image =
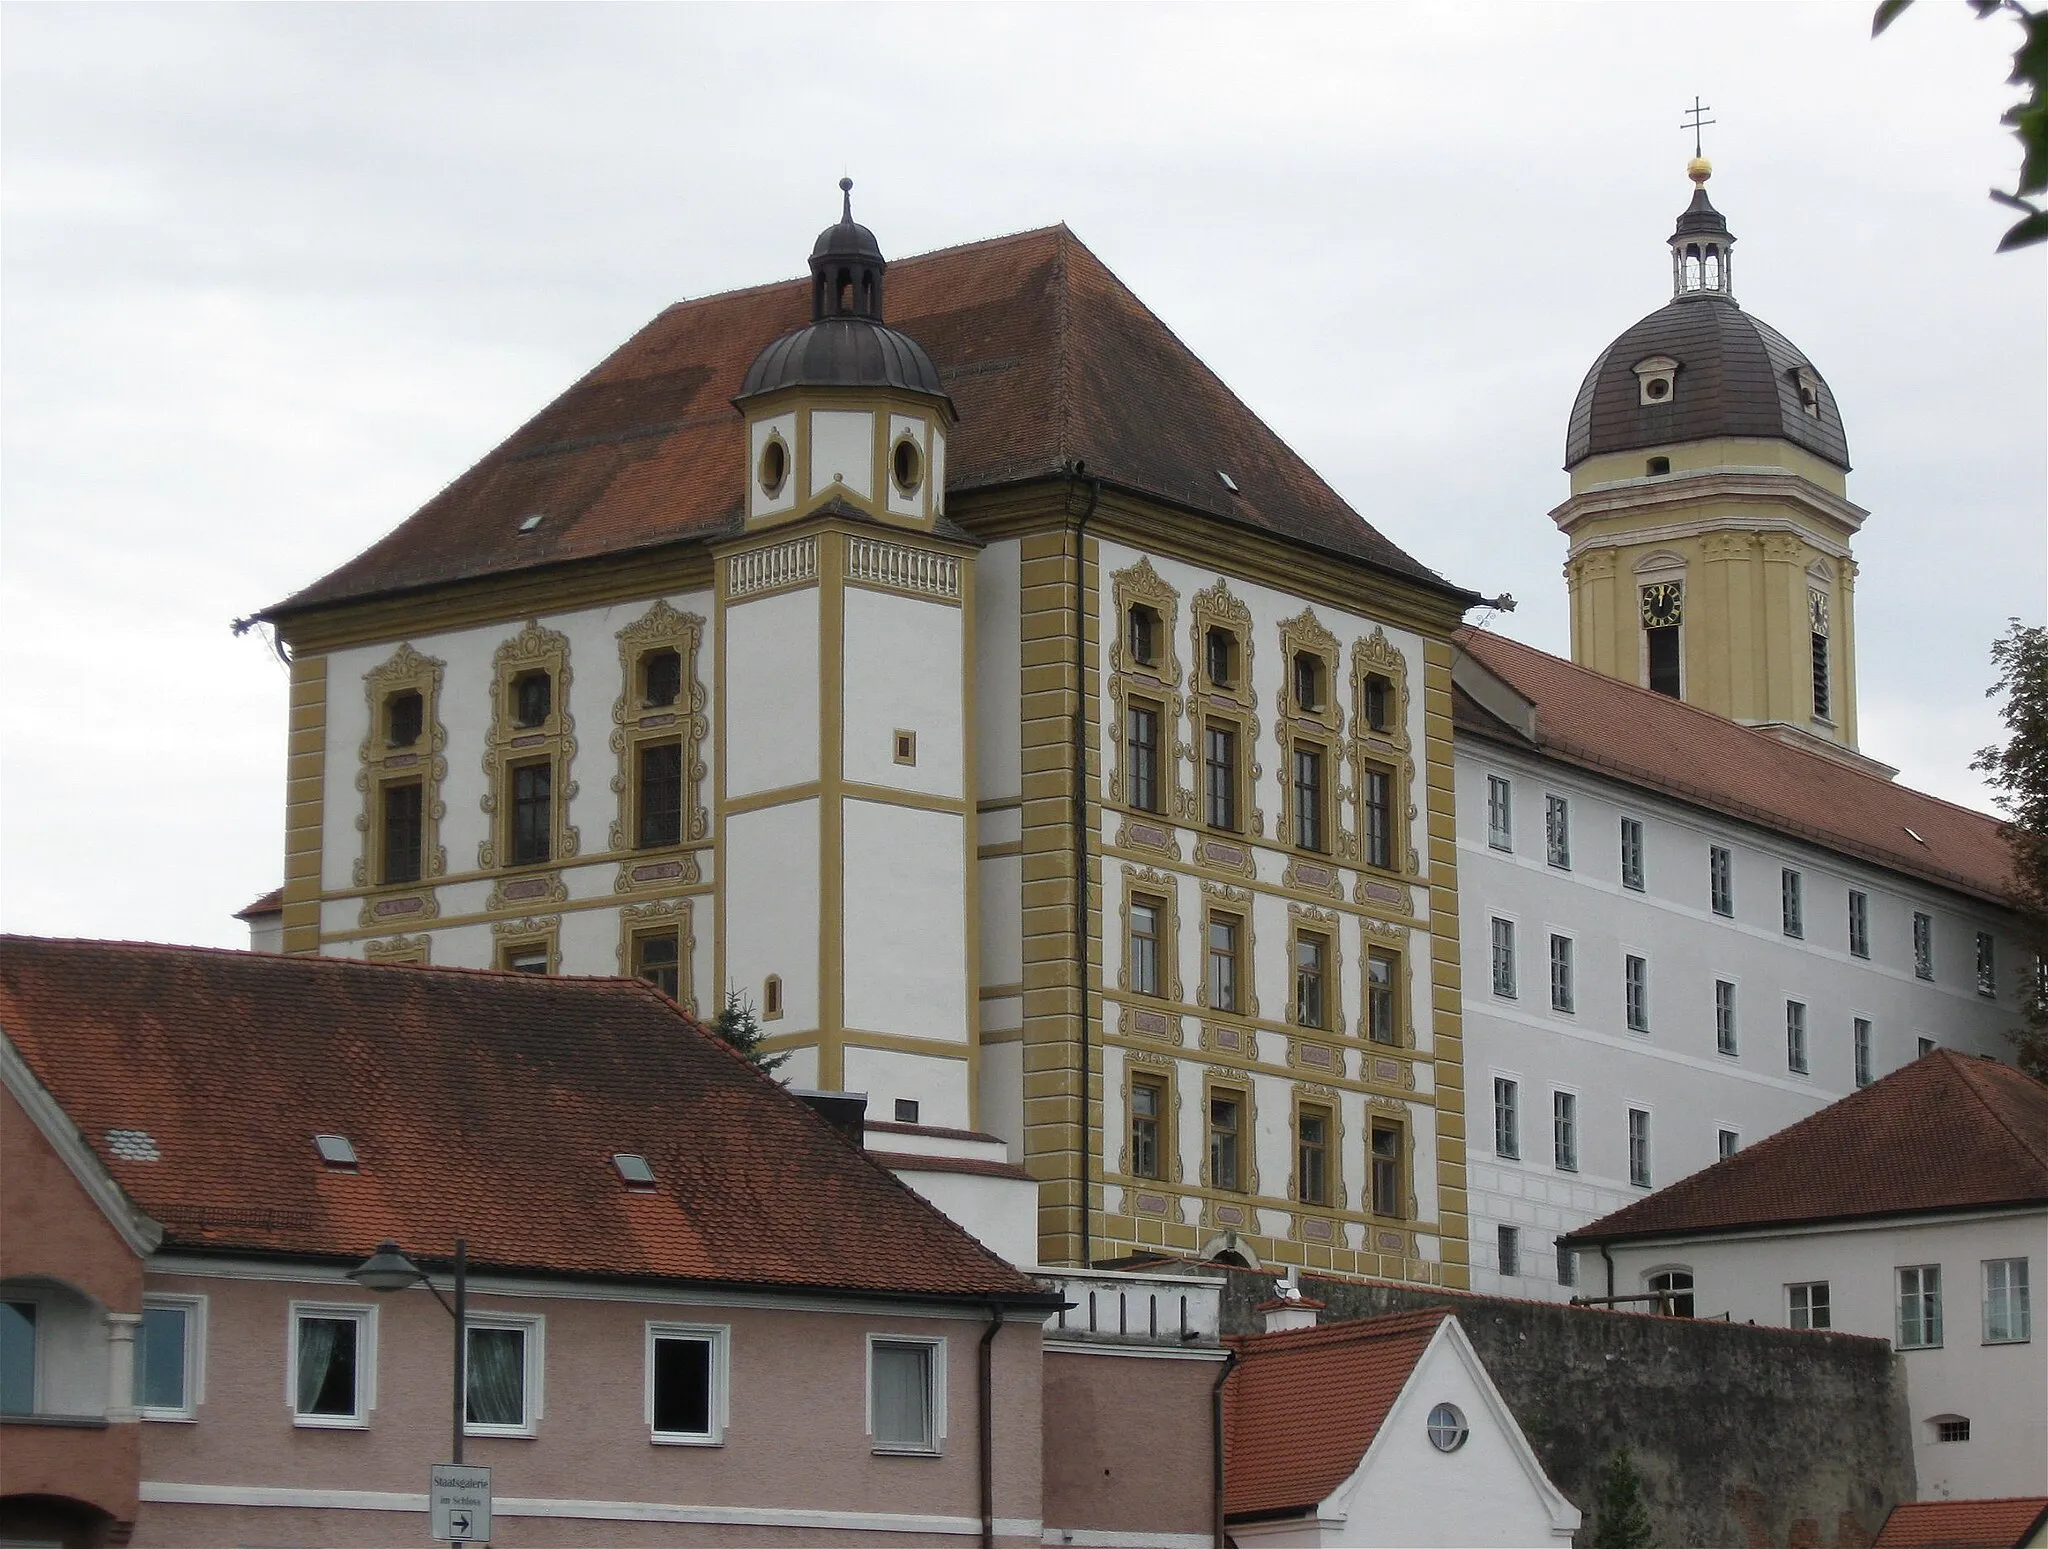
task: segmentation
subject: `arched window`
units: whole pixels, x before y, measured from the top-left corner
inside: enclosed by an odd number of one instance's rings
[[[1669,1316],[1691,1318],[1695,1316],[1694,1281],[1693,1272],[1684,1268],[1673,1268],[1653,1273],[1646,1278],[1646,1290],[1655,1293],[1671,1293],[1654,1310]]]
[[[1716,290],[1721,288],[1721,267],[1719,249],[1710,245],[1706,250],[1703,271],[1705,289]]]
[[[1684,258],[1684,289],[1688,291],[1698,291],[1701,287],[1701,256],[1699,248],[1695,245],[1686,247]]]

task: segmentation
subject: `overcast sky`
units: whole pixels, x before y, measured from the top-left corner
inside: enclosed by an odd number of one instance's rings
[[[797,275],[849,172],[860,216],[898,256],[1063,220],[1373,523],[1452,580],[1522,602],[1497,628],[1566,652],[1562,540],[1545,514],[1568,492],[1559,461],[1572,393],[1600,348],[1669,295],[1665,237],[1688,194],[1680,111],[1696,92],[1714,109],[1712,194],[1737,235],[1736,296],[1804,348],[1836,391],[1868,520],[1858,546],[1862,745],[1924,790],[1983,806],[1969,756],[1996,733],[1985,652],[2009,614],[2040,622],[2044,606],[2044,263],[1993,253],[2018,153],[1998,121],[2016,28],[1927,0],[1877,42],[1864,4],[1221,6],[10,6],[0,13],[0,191],[4,191],[0,589],[7,669],[0,763],[0,924],[8,930],[240,944],[234,910],[281,878],[285,674],[258,638],[233,639],[228,623],[305,585],[395,525],[671,300]]]

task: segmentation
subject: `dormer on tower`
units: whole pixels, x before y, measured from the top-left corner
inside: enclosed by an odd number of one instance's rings
[[[886,524],[930,530],[944,511],[945,438],[956,416],[930,357],[916,341],[886,325],[884,316],[886,261],[872,232],[851,217],[851,179],[842,179],[843,218],[819,234],[810,257],[812,322],[769,344],[754,361],[734,402],[747,420],[749,530],[797,520],[839,500]]]
[[[1565,570],[1572,596],[1572,657],[1582,665],[1824,750],[1857,759],[1852,540],[1868,514],[1846,497],[1848,454],[1840,414],[1825,379],[1795,345],[1734,301],[1730,259],[1735,238],[1705,192],[1712,166],[1697,154],[1686,168],[1695,190],[1670,237],[1672,299],[1620,335],[1595,362],[1578,391],[1566,437],[1571,496],[1550,515],[1571,542]]]

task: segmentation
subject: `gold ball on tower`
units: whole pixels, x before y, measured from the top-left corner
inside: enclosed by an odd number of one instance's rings
[[[1693,157],[1687,164],[1687,177],[1697,185],[1703,185],[1712,175],[1712,163],[1702,155]]]

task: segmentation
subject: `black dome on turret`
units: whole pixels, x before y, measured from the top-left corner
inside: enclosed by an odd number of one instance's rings
[[[818,234],[811,254],[813,322],[772,342],[755,358],[746,375],[737,400],[796,386],[894,388],[946,399],[936,366],[916,340],[886,325],[883,319],[883,285],[887,265],[873,232],[853,220],[850,205],[851,179],[841,179],[844,209],[841,220]]]

